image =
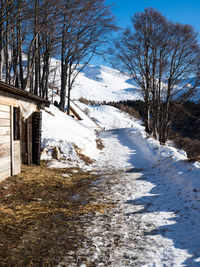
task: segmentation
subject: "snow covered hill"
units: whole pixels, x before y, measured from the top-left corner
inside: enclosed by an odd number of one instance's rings
[[[101,65],[101,66],[88,65],[80,72],[73,86],[71,93],[71,100],[77,100],[81,97],[85,98],[89,100],[102,101],[115,101],[131,99],[137,100],[138,99],[142,99],[142,97],[139,89],[135,82],[127,75],[122,74],[117,70],[107,67]],[[52,71],[50,76],[50,80],[55,80],[55,86],[60,88],[60,69],[59,64],[60,64],[58,60],[52,59]]]
[[[114,69],[108,67],[102,66],[98,66],[90,65],[83,69],[74,85],[72,96],[73,99],[78,99],[81,94],[83,98],[98,101],[114,101],[125,100],[129,99],[130,100],[134,100],[141,99],[142,97],[138,88],[136,84],[130,77],[125,75]]]
[[[71,93],[71,100],[77,100],[82,97],[89,100],[102,101],[110,102],[108,101],[134,100],[143,99],[141,91],[135,81],[127,75],[121,73],[116,69],[115,69],[101,65],[88,65],[80,72],[73,86]],[[51,68],[50,81],[53,81],[55,87],[60,88],[60,61],[55,59],[51,59]],[[200,91],[197,87],[195,94],[191,98],[191,100],[196,102],[200,101]]]

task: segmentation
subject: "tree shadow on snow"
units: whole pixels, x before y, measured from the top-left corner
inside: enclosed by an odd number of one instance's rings
[[[164,238],[172,240],[174,248],[185,250],[190,256],[184,261],[182,266],[200,266],[200,211],[198,202],[192,200],[198,198],[200,193],[196,192],[192,189],[188,191],[188,198],[183,184],[175,185],[174,180],[180,180],[178,176],[182,174],[174,173],[172,178],[170,181],[170,169],[167,178],[167,173],[163,174],[162,171],[155,173],[154,169],[147,162],[145,170],[142,173],[144,174],[136,180],[146,181],[152,183],[154,187],[148,192],[148,196],[144,196],[136,199],[129,199],[124,203],[137,206],[143,206],[143,208],[132,213],[127,213],[126,216],[134,216],[137,214],[143,214],[156,217],[160,216],[164,217],[165,225],[161,225],[150,231],[145,233],[145,235],[150,236],[160,235]],[[129,162],[134,166],[132,170],[136,172],[143,168],[146,156],[141,153],[137,152],[137,143],[130,140],[129,135],[129,131],[123,135],[121,130],[116,130],[115,134],[122,145],[135,152],[129,154]],[[131,171],[126,173],[130,176]],[[180,163],[178,161],[175,165]]]

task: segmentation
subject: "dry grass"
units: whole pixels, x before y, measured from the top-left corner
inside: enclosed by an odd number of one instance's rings
[[[104,145],[102,139],[99,139],[99,138],[94,141],[96,141],[96,145],[97,149],[102,150],[103,150],[105,146]]]
[[[90,192],[90,183],[98,177],[89,173],[85,173],[80,170],[75,174],[72,169],[48,169],[44,166],[39,167],[33,166],[24,166],[22,173],[17,176],[11,177],[0,184],[0,258],[1,266],[35,266],[56,266],[59,261],[71,250],[76,250],[80,240],[84,238],[83,221],[82,217],[90,219],[93,213],[97,211],[103,213],[109,206],[95,201],[99,198],[95,194]],[[65,173],[71,175],[66,179],[61,175]],[[72,196],[80,196],[75,201]]]
[[[74,144],[73,145],[75,150],[78,156],[81,160],[83,160],[86,165],[90,165],[90,164],[94,163],[94,160],[88,157],[82,153],[81,149]]]
[[[192,162],[200,160],[200,140],[196,139],[192,139],[188,137],[183,137],[179,134],[178,133],[176,134],[171,136],[171,138],[177,147],[184,150],[187,154],[188,159]]]

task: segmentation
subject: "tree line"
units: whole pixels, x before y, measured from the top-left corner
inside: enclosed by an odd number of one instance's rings
[[[116,29],[110,7],[105,5],[105,0],[8,0],[0,0],[0,79],[14,86],[23,90],[27,90],[41,97],[48,99],[49,95],[50,58],[55,57],[61,60],[61,70],[60,74],[61,86],[61,93],[59,106],[61,110],[65,109],[66,94],[70,101],[70,94],[72,86],[76,77],[81,70],[89,61],[94,54],[98,52],[98,48],[106,37],[109,32]]]

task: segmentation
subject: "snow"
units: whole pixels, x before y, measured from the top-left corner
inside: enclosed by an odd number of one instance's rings
[[[62,159],[60,162],[53,160],[55,161],[50,162],[49,166],[54,167],[58,167],[79,166],[81,163],[79,159],[75,150],[74,145],[75,145],[80,149],[82,153],[89,157],[95,157],[95,154],[99,154],[96,148],[96,135],[94,129],[81,122],[80,123],[71,117],[60,111],[55,107],[51,104],[50,108],[46,108],[42,113],[43,118],[42,131],[42,147],[46,149],[42,152],[42,160],[50,160],[52,157],[52,151],[54,147],[58,147],[61,153]]]
[[[78,100],[80,97],[96,101],[110,101],[129,100],[133,99],[137,100],[142,99],[142,97],[139,89],[135,82],[127,75],[122,74],[117,70],[105,66],[99,65],[101,66],[88,65],[80,72],[75,81],[71,93],[71,100]],[[55,59],[51,59],[51,68],[52,70],[50,76],[50,80],[54,82],[54,69],[56,69],[55,82],[55,87],[60,88],[60,62]],[[57,99],[56,95],[54,99]]]
[[[143,95],[142,97],[141,91],[135,81],[128,75],[120,73],[120,71],[106,66],[100,65],[97,66],[93,65],[88,65],[79,73],[74,83],[73,88],[71,92],[71,100],[77,100],[81,97],[87,99],[101,102],[104,101],[108,102],[109,101],[132,100],[143,100]],[[50,81],[54,81],[54,75],[55,79],[54,86],[60,89],[60,72],[61,74],[60,65],[60,61],[52,58],[51,63]],[[192,101],[199,102],[200,100],[200,91],[198,87],[190,98]],[[177,87],[180,91],[177,97],[182,94],[181,85],[184,86],[185,85],[185,81]],[[55,94],[55,99],[58,99]]]
[[[128,127],[132,127],[134,122],[135,121],[133,117],[132,118],[127,114],[123,113],[119,110],[111,106],[107,105],[102,105],[100,106],[87,106],[87,108],[89,111],[90,117],[94,118],[98,125],[107,130],[110,129],[124,128]],[[83,110],[86,105],[85,105],[77,101],[78,104]]]
[[[137,85],[132,81],[128,75],[121,74],[120,72],[111,68],[103,66],[98,66],[90,65],[83,69],[74,85],[72,92],[72,99],[79,99],[80,95],[84,98],[97,101],[114,101],[132,99],[142,99],[141,95]]]
[[[95,106],[89,106],[76,101],[72,104],[82,117],[82,121],[77,121],[63,113],[53,106],[43,111],[42,144],[44,151],[41,157],[49,161],[49,167],[67,167],[76,166],[104,175],[103,179],[93,186],[106,188],[104,198],[109,202],[117,203],[116,207],[105,215],[95,214],[90,226],[84,231],[90,245],[83,244],[82,250],[76,252],[81,255],[85,255],[88,260],[97,266],[111,266],[200,266],[200,245],[199,241],[200,219],[199,205],[200,201],[200,162],[191,163],[187,161],[186,153],[173,147],[170,142],[165,146],[146,134],[142,122],[124,113],[113,107],[105,105]],[[121,100],[128,98],[137,99],[139,96],[132,81],[128,81],[128,77],[122,76],[116,71],[106,67],[89,66],[81,75],[73,90],[73,98],[78,99],[82,96],[91,99],[100,101]],[[89,167],[80,159],[75,146],[79,148],[82,153],[95,160]],[[54,147],[58,147],[62,157],[58,160],[52,158]],[[96,138],[101,138],[105,147],[100,151],[96,145]],[[115,235],[119,236],[120,243],[116,247],[113,239]],[[87,266],[87,261],[84,261],[81,266]],[[105,229],[105,223],[111,227]],[[78,196],[74,194],[74,202]],[[68,266],[78,266],[74,263]],[[104,254],[109,258],[102,258]],[[83,113],[87,108],[87,114]],[[87,83],[87,88],[83,87]]]

